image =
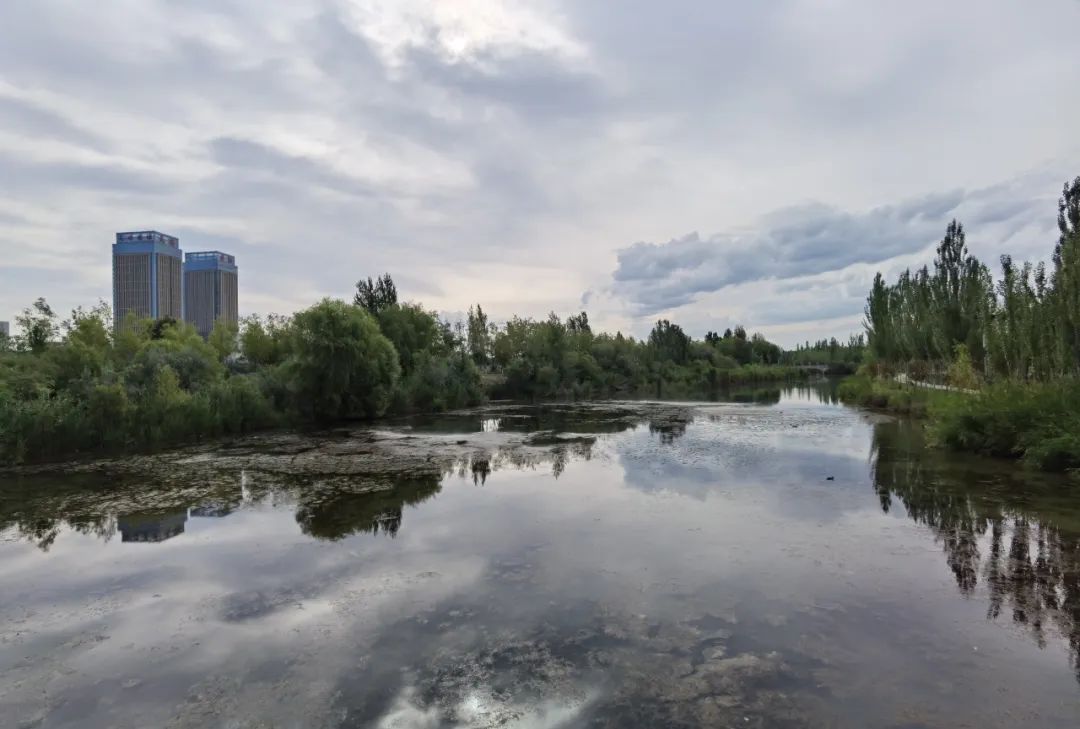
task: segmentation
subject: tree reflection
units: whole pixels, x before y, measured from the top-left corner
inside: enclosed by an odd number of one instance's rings
[[[394,537],[401,527],[404,507],[419,504],[437,495],[441,489],[440,480],[436,475],[381,483],[327,484],[309,486],[298,490],[295,518],[304,534],[326,540],[338,540],[357,533],[383,534]]]
[[[982,581],[988,596],[987,619],[996,619],[1006,612],[1016,624],[1024,626],[1040,647],[1046,646],[1049,632],[1057,632],[1068,642],[1071,664],[1080,681],[1080,525],[1070,509],[1058,510],[1053,507],[1060,494],[1060,484],[1039,481],[1018,472],[1011,472],[990,461],[956,463],[955,457],[925,449],[920,427],[904,421],[875,425],[872,455],[873,481],[884,511],[888,512],[895,502],[901,503],[910,518],[934,531],[962,595],[972,595]]]
[[[666,420],[660,421],[650,420],[648,423],[649,433],[652,435],[658,435],[662,444],[667,445],[671,445],[679,438],[685,435],[688,425],[688,421],[682,420]]]

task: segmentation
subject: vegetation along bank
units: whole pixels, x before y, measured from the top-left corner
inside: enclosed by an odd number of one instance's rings
[[[76,310],[62,324],[45,300],[39,299],[17,319],[21,335],[0,344],[0,463],[8,464],[145,449],[287,425],[323,424],[412,412],[433,412],[478,404],[489,396],[530,400],[641,395],[660,396],[699,395],[725,387],[801,377],[805,371],[785,362],[781,348],[759,335],[750,336],[741,327],[695,341],[671,321],[658,321],[647,339],[593,332],[586,314],[537,320],[515,317],[499,327],[491,323],[480,307],[470,310],[467,322],[454,326],[417,304],[400,302],[391,277],[359,281],[353,302],[326,299],[292,316],[248,317],[237,329],[219,324],[205,341],[189,325],[169,320],[139,321],[114,330],[108,305]],[[835,340],[811,356],[850,356]]]
[[[846,400],[870,406],[928,416],[931,436],[938,444],[960,450],[1021,459],[1040,469],[1063,470],[1080,468],[1080,177],[1065,185],[1058,204],[1058,238],[1049,263],[1017,263],[1009,255],[1001,255],[999,276],[968,251],[963,225],[953,220],[937,250],[933,266],[904,271],[891,285],[878,273],[866,303],[867,359],[858,375],[842,383],[839,395]],[[897,381],[947,385],[950,390],[935,390]]]

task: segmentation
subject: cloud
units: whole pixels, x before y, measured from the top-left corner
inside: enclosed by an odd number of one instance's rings
[[[1033,175],[1044,183],[1039,193],[1033,193],[1015,180],[974,191],[958,190],[936,193],[858,213],[819,203],[783,208],[762,216],[755,228],[742,232],[720,233],[704,238],[695,232],[662,244],[640,242],[618,251],[612,286],[614,294],[625,299],[637,315],[649,316],[690,304],[701,296],[745,283],[776,281],[775,293],[787,295],[808,289],[807,278],[840,271],[859,264],[881,265],[893,259],[923,252],[939,240],[948,222],[957,216],[976,230],[997,229],[999,242],[1007,241],[1026,228],[1050,220],[1051,201],[1048,173]],[[852,311],[850,298],[838,298],[833,286],[815,287],[819,304],[808,309],[800,303],[774,302],[757,320],[764,324],[836,318]]]
[[[1061,92],[1080,83],[1080,50],[1070,29],[1080,24],[1080,4],[1051,0],[1032,6],[1001,0],[916,1],[894,8],[850,0],[834,0],[826,14],[804,0],[781,3],[626,0],[615,13],[603,3],[490,0],[326,0],[268,5],[257,0],[75,4],[58,0],[10,0],[0,5],[0,280],[0,319],[43,294],[60,310],[110,293],[108,249],[116,230],[145,226],[182,233],[182,245],[195,249],[222,240],[242,257],[241,311],[290,311],[324,295],[347,296],[358,277],[390,270],[403,294],[437,310],[461,311],[478,302],[495,318],[575,311],[585,301],[596,327],[638,329],[642,317],[663,311],[703,326],[728,316],[767,321],[837,313],[851,294],[780,292],[772,283],[906,260],[934,243],[950,215],[962,216],[981,255],[1045,256],[1052,241],[1040,239],[1062,180],[1080,170],[1080,149],[1070,120],[1080,116],[1080,97]],[[26,267],[52,271],[51,282],[14,275]],[[1054,179],[1022,172],[1054,163]],[[802,332],[828,325],[807,320]]]

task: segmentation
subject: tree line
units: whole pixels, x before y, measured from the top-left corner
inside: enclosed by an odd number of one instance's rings
[[[552,314],[544,320],[514,317],[501,326],[492,323],[480,306],[471,307],[465,322],[451,324],[417,303],[401,302],[390,274],[358,281],[352,302],[327,298],[291,316],[250,316],[234,327],[219,322],[205,340],[183,321],[125,318],[123,327],[114,327],[111,310],[104,302],[90,309],[77,309],[63,322],[44,299],[37,300],[16,319],[20,335],[0,343],[0,462],[14,463],[92,453],[148,448],[290,424],[378,418],[389,414],[446,410],[478,404],[489,396],[520,399],[577,398],[635,394],[668,395],[705,392],[732,385],[797,377],[798,370],[782,365],[783,351],[759,334],[750,335],[741,327],[695,341],[677,324],[661,319],[645,340],[593,331],[585,311],[565,318]]]
[[[987,266],[967,250],[965,227],[955,219],[948,226],[931,267],[903,271],[895,282],[889,285],[880,273],[876,274],[865,308],[868,347],[875,362],[895,368],[914,368],[917,374],[934,369],[944,373],[951,363],[971,361],[974,376],[987,381],[1002,379],[1045,381],[1080,374],[1080,177],[1065,185],[1058,206],[1058,238],[1049,263],[1016,263],[1009,254],[1000,256],[1000,275],[995,279]]]
[[[843,383],[841,393],[846,399],[929,414],[933,440],[954,449],[1017,458],[1044,470],[1080,469],[1080,191],[1079,177],[1065,184],[1058,205],[1058,237],[1049,263],[1017,263],[1008,255],[1000,256],[1000,274],[995,278],[988,267],[968,250],[963,224],[952,220],[937,248],[933,266],[904,271],[892,285],[877,273],[866,302],[865,315],[869,363],[862,376]],[[936,376],[957,389],[949,394],[900,386],[890,378],[899,371],[918,381]]]

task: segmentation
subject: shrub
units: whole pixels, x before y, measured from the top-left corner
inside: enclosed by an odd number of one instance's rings
[[[953,393],[936,401],[932,409],[931,435],[934,441],[948,448],[1004,457],[1021,458],[1032,466],[1047,470],[1062,470],[1080,467],[1080,383],[1072,378],[1051,383],[1025,383],[1005,382],[993,385],[976,394]]]

